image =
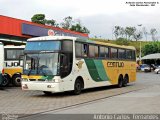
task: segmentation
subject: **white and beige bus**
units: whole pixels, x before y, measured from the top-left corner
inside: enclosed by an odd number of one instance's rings
[[[25,47],[24,45],[18,46],[11,45],[7,45],[5,46],[4,47],[4,74],[6,81],[4,85],[4,86],[8,86],[6,85],[11,84],[15,86],[20,86],[21,84],[21,75],[23,68],[22,69],[23,65],[23,59],[22,61],[21,56],[23,56],[23,52]]]
[[[1,87],[4,83],[3,78],[3,74],[2,76],[3,73],[3,69],[4,71],[3,67],[4,61],[4,47],[1,41],[0,44],[0,85]]]
[[[119,87],[126,86],[130,82],[134,82],[136,79],[136,65],[135,48],[131,46],[121,46],[107,43],[91,41],[86,39],[82,39],[74,37],[64,36],[47,36],[45,37],[40,37],[32,38],[28,40],[24,51],[24,69],[22,77],[22,90],[35,90],[42,91],[46,94],[54,93],[57,92],[72,91],[76,94],[80,94],[82,89],[97,87],[103,86],[116,85]]]

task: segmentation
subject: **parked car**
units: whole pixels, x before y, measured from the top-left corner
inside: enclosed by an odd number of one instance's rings
[[[151,64],[151,69],[154,70],[158,67],[154,64]]]
[[[141,66],[140,64],[141,71],[146,72],[151,72],[151,66],[147,64],[142,64]]]
[[[160,72],[160,66],[158,67],[154,70],[156,74],[159,74]]]

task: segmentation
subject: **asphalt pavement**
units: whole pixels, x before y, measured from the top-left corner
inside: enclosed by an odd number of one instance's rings
[[[82,94],[74,96],[69,93],[59,93],[48,96],[44,95],[42,92],[36,91],[23,91],[19,88],[13,87],[3,89],[5,90],[0,90],[0,113],[9,114],[22,114],[19,116],[29,116],[25,118],[31,119],[36,118],[34,119],[47,118],[52,118],[54,113],[54,118],[56,118],[55,115],[64,114],[84,114],[134,114],[138,113],[149,114],[155,113],[160,114],[160,78],[160,74],[156,74],[152,72],[153,73],[137,73],[137,81],[128,85],[127,87],[119,88],[112,86],[93,89],[84,90]]]

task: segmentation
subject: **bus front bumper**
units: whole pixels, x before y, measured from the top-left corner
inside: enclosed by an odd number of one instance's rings
[[[56,92],[61,92],[60,88],[59,85],[60,87],[59,83],[55,83],[43,82],[37,82],[33,81],[35,82],[28,81],[26,82],[22,81],[22,90],[34,90],[41,91]]]

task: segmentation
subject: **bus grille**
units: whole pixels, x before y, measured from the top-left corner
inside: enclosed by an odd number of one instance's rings
[[[45,79],[38,79],[38,81],[45,81]]]
[[[36,79],[28,79],[31,81],[36,81]]]

